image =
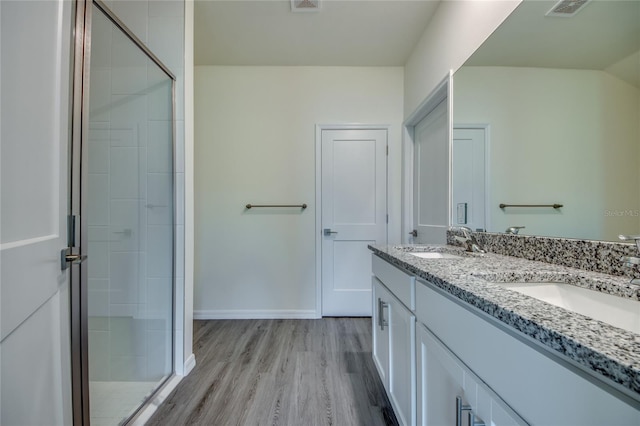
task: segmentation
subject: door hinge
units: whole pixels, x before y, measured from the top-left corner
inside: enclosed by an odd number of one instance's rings
[[[386,218],[386,222],[388,225],[389,221],[389,216],[387,213]]]
[[[389,147],[387,144],[386,149],[386,154],[388,157],[389,153]]]

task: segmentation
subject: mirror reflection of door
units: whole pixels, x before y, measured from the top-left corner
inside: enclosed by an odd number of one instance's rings
[[[446,230],[448,226],[449,186],[449,117],[446,100],[442,100],[421,120],[414,127],[413,212],[413,229],[417,231],[412,242],[418,244],[446,244]]]
[[[452,226],[467,226],[475,231],[487,229],[487,222],[485,214],[486,186],[485,174],[486,126],[479,125],[475,126],[454,126],[452,144],[452,201],[450,222]]]

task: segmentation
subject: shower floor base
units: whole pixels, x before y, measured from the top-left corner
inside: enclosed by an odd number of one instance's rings
[[[90,421],[92,426],[116,426],[131,415],[144,401],[147,396],[158,386],[157,382],[92,381],[89,385],[90,391]]]

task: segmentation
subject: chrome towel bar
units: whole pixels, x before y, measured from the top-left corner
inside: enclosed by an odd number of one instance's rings
[[[296,205],[261,205],[249,204],[245,205],[246,209],[257,208],[291,208],[298,207],[304,210],[304,209],[308,208],[306,203],[302,204]]]
[[[558,203],[554,204],[537,204],[539,205],[533,204],[499,204],[500,209],[503,209],[507,207],[531,207],[535,208],[542,207],[540,208],[549,207],[556,209],[562,208],[564,206],[561,204],[556,204]]]

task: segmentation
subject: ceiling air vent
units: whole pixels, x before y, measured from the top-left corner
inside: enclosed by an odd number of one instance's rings
[[[561,0],[550,10],[544,16],[557,17],[572,17],[576,15],[590,0]]]
[[[317,12],[320,8],[320,0],[291,0],[291,8],[293,12]]]

